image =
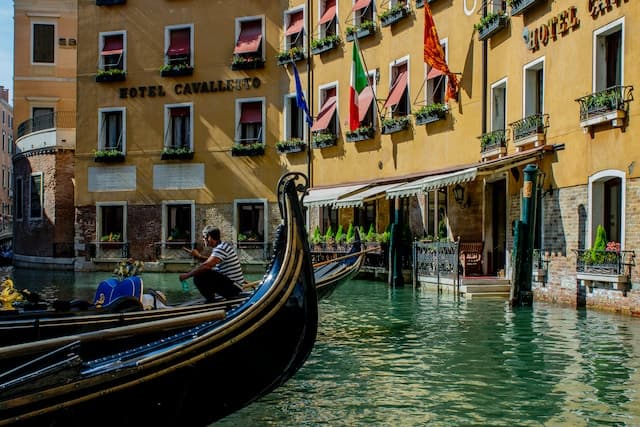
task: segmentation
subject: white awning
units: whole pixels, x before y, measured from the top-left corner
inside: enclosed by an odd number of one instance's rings
[[[386,191],[386,198],[409,197],[421,193],[455,184],[472,181],[476,177],[478,169],[475,167],[454,172],[426,177],[393,188]]]
[[[363,202],[366,200],[381,194],[383,194],[388,190],[394,187],[397,187],[404,184],[393,183],[395,184],[387,184],[371,187],[350,196],[337,200],[335,204],[335,208],[341,208],[358,207],[363,206]]]
[[[328,188],[316,189],[310,189],[308,193],[303,200],[303,204],[308,207],[313,206],[326,206],[333,205],[339,197],[347,195],[366,187],[366,183],[361,185],[341,186]]]

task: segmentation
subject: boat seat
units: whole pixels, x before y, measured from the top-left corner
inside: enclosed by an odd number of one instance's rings
[[[483,252],[484,242],[461,242],[459,247],[460,261],[463,271],[463,276],[478,275],[483,275],[483,270],[482,264],[483,258]]]

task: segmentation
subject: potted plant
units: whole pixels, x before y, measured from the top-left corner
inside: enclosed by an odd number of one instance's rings
[[[514,143],[518,143],[521,140],[530,136],[535,135],[539,135],[544,133],[545,126],[544,121],[544,115],[540,114],[533,114],[535,115],[528,116],[512,124],[513,132],[513,137]]]
[[[170,147],[165,147],[162,152],[161,157],[162,160],[179,159],[192,159],[195,153],[189,147],[183,146],[185,147],[176,147],[178,148]]]
[[[311,54],[316,55],[325,52],[332,49],[336,47],[340,44],[341,40],[340,35],[334,34],[336,35],[330,35],[322,38],[316,39],[311,40]]]
[[[375,31],[376,26],[374,22],[369,20],[367,20],[356,26],[348,26],[346,29],[346,41],[353,41],[355,38],[360,39],[372,35]]]
[[[296,62],[300,60],[304,59],[304,52],[302,48],[298,47],[293,47],[289,49],[278,52],[277,59],[278,65],[283,65],[287,64],[291,62]]]
[[[122,237],[121,233],[117,233],[109,232],[111,233],[101,236],[99,240],[101,249],[106,250],[111,250],[120,248],[122,244]]]
[[[502,129],[483,134],[479,137],[481,146],[481,151],[484,155],[488,155],[490,151],[498,150],[504,147],[506,141],[505,138],[505,131]]]
[[[335,250],[335,242],[336,244],[335,238],[335,234],[333,231],[331,226],[329,225],[326,232],[325,231],[324,239],[325,247],[328,249]]]
[[[315,132],[312,137],[312,144],[313,148],[323,148],[332,146],[336,144],[337,138],[335,134],[328,132]]]
[[[124,161],[125,157],[124,153],[117,149],[107,149],[103,150],[98,150],[94,151],[94,162],[120,162]]]
[[[254,54],[250,55],[238,54],[234,54],[231,66],[232,70],[255,69],[264,68],[265,61],[261,57]]]
[[[232,156],[255,156],[264,154],[264,144],[259,142],[249,144],[235,143],[232,147]]]
[[[505,26],[507,21],[507,16],[502,10],[497,12],[491,12],[481,18],[481,19],[478,23],[474,24],[474,28],[478,33],[478,38],[480,42],[488,38]]]
[[[353,131],[345,131],[346,142],[355,142],[359,141],[366,140],[373,138],[375,132],[373,126],[368,125],[364,125],[359,127]]]
[[[448,111],[448,107],[446,104],[438,103],[433,103],[421,107],[413,113],[415,120],[415,125],[421,125],[430,123],[444,119],[445,116]]]
[[[193,68],[190,64],[180,63],[178,64],[165,64],[160,68],[160,72],[161,76],[165,77],[172,76],[170,77],[181,76],[187,76],[193,74]]]
[[[126,74],[124,70],[117,68],[106,69],[108,70],[101,69],[97,71],[96,78],[96,82],[107,82],[120,81],[124,81],[126,77]]]
[[[406,130],[410,121],[409,116],[398,116],[396,117],[392,117],[386,118],[382,120],[382,129],[381,134],[390,134]]]
[[[321,245],[324,241],[324,236],[321,235],[320,231],[319,226],[316,226],[310,240],[313,246],[315,251],[321,251],[322,249]]]
[[[280,141],[275,144],[276,150],[280,153],[293,153],[302,151],[306,145],[305,141],[299,138],[293,138],[289,140]]]
[[[385,27],[390,25],[398,21],[407,16],[409,12],[409,8],[407,4],[398,3],[390,8],[384,11],[379,15],[381,23],[381,27]]]

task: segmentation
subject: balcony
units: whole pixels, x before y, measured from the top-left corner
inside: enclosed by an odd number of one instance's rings
[[[508,16],[502,11],[498,11],[500,12],[490,13],[483,17],[480,22],[474,25],[474,29],[478,31],[478,40],[483,41],[491,37],[498,32],[504,28],[505,28],[508,22]]]
[[[523,14],[529,8],[537,3],[542,3],[543,0],[509,0],[506,2],[510,5],[511,11],[511,16],[515,16]]]
[[[27,120],[21,123],[17,129],[16,150],[16,154],[22,154],[36,150],[47,150],[55,147],[66,149],[71,149],[75,148],[75,144],[76,134],[75,130],[76,124],[76,117],[75,112],[67,111],[62,111],[53,113],[41,115]]]
[[[376,24],[371,21],[366,21],[361,24],[357,26],[353,27],[347,27],[346,32],[346,41],[353,41],[356,39],[361,39],[375,34],[376,30]]]
[[[512,130],[514,144],[518,149],[519,152],[525,146],[533,143],[536,147],[543,144],[546,138],[546,130],[549,118],[548,114],[534,114],[512,123],[509,125]]]
[[[610,284],[613,287],[620,290],[627,290],[631,275],[631,269],[635,264],[635,251],[599,251],[591,249],[585,250],[573,250],[576,254],[576,276],[578,280],[584,280],[589,287],[595,282],[601,282]]]
[[[386,27],[391,25],[401,20],[409,15],[410,9],[408,5],[400,4],[392,7],[392,8],[382,12],[380,15],[380,22],[381,27]]]
[[[627,118],[628,102],[633,100],[632,92],[634,86],[615,86],[574,100],[580,104],[580,126],[587,130],[594,125],[603,124],[609,124],[613,127],[623,127]]]
[[[488,158],[496,156],[500,157],[506,153],[506,133],[504,129],[502,129],[483,134],[479,137],[481,144],[481,156],[484,161]]]

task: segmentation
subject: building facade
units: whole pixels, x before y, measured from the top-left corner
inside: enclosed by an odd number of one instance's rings
[[[76,1],[33,0],[15,0],[14,5],[14,120],[15,150],[13,154],[14,182],[14,266],[39,266],[66,269],[73,269],[74,206],[73,201],[75,187],[73,173],[75,138],[76,90],[77,6]]]
[[[0,85],[0,115],[1,113],[0,129],[2,133],[2,144],[0,154],[0,166],[2,169],[2,186],[0,189],[0,234],[2,238],[0,243],[7,248],[11,247],[12,243],[11,239],[13,218],[13,193],[12,188],[13,168],[11,156],[13,149],[13,108],[10,102],[8,89]]]

